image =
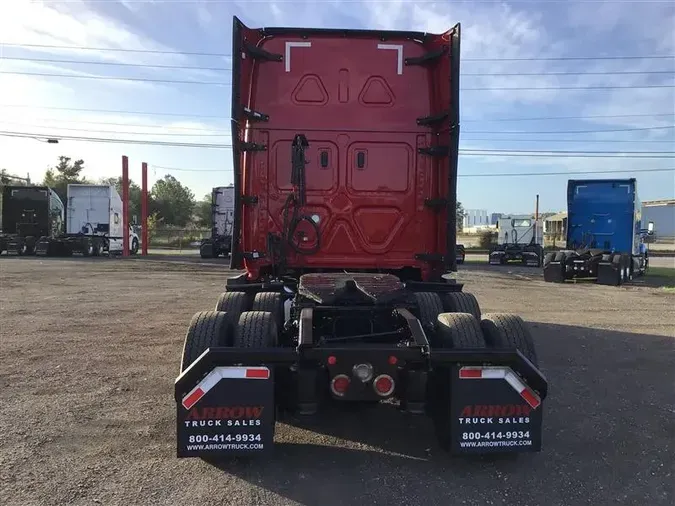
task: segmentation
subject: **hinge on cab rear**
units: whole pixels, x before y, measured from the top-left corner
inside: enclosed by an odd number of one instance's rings
[[[242,109],[245,116],[249,119],[253,121],[261,121],[265,122],[269,121],[269,115],[253,110],[243,105]]]
[[[258,197],[255,195],[242,195],[241,198],[242,202],[246,205],[250,205],[257,204],[258,202]]]
[[[267,147],[266,145],[254,143],[255,142],[241,142],[240,145],[240,150],[245,152],[249,152],[254,151],[252,152],[261,151],[265,151]]]
[[[446,111],[436,115],[431,115],[423,117],[417,118],[417,124],[421,126],[431,126],[443,122],[448,116],[450,112]]]
[[[424,205],[430,208],[435,212],[439,212],[447,207],[449,201],[445,198],[429,198],[424,200]]]
[[[245,43],[244,48],[248,54],[249,54],[255,59],[265,60],[270,61],[276,61],[281,62],[283,59],[282,55],[269,52],[259,47],[251,45],[252,44]]]
[[[443,254],[421,253],[417,253],[414,255],[415,259],[430,263],[439,263],[443,262],[445,258]]]
[[[410,57],[405,59],[405,65],[422,65],[434,62],[448,51],[448,47],[445,46],[439,50],[430,52],[418,57]]]
[[[418,148],[418,152],[421,154],[425,154],[430,156],[434,156],[443,157],[449,155],[449,146],[439,145],[441,146],[432,146],[428,147]]]

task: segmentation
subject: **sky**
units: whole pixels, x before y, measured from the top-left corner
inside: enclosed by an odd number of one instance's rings
[[[647,170],[674,168],[675,143],[675,1],[517,0],[510,1],[298,0],[200,0],[72,0],[58,1],[0,0],[0,168],[38,182],[61,154],[85,161],[85,175],[93,179],[121,175],[121,156],[129,156],[131,178],[140,183],[141,163],[148,162],[150,184],[168,173],[178,178],[200,198],[214,187],[232,182],[232,155],[229,148],[161,146],[162,142],[230,145],[230,63],[232,15],[236,15],[249,27],[278,26],[396,29],[441,33],[459,22],[462,26],[461,133],[460,150],[544,151],[547,156],[460,155],[458,197],[465,208],[507,213],[532,212],[538,193],[542,212],[564,210],[567,178],[636,177],[641,200],[675,198],[675,172],[643,172]],[[156,142],[160,145],[81,142],[67,137],[88,137]],[[553,154],[549,151],[596,152],[594,157],[569,157],[570,153]],[[613,174],[573,174],[578,171],[631,171]],[[648,151],[653,158],[630,158],[637,151]],[[7,133],[30,134],[33,138],[6,137]],[[623,87],[608,89],[559,89],[577,87]],[[45,138],[60,138],[59,144],[46,144]],[[48,48],[37,45],[74,47],[79,49]]]

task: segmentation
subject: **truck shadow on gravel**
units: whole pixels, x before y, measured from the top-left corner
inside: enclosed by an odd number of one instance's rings
[[[221,470],[300,504],[421,504],[455,504],[496,504],[507,503],[560,505],[584,501],[607,504],[620,498],[627,502],[668,504],[668,474],[673,462],[673,417],[672,385],[675,378],[672,337],[639,334],[551,324],[532,324],[542,369],[549,381],[549,396],[544,404],[543,448],[541,453],[491,457],[451,458],[437,447],[431,421],[424,416],[408,416],[387,405],[352,412],[329,410],[315,423],[296,424],[289,420],[277,425],[277,444],[270,457],[214,463]],[[674,321],[664,323],[664,333],[673,334]]]

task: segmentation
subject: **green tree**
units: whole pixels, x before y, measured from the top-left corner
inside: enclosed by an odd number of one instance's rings
[[[207,194],[201,201],[197,202],[195,212],[196,217],[197,221],[197,225],[202,228],[210,228],[212,225],[212,198],[211,194]]]
[[[163,223],[169,225],[185,226],[192,220],[192,216],[195,206],[195,198],[193,192],[188,188],[184,186],[174,177],[170,175],[166,175],[163,179],[158,180],[152,187],[152,199],[151,212],[157,212]]]
[[[463,231],[463,219],[465,214],[463,206],[461,202],[457,200],[456,205],[456,229],[458,233]]]
[[[67,195],[67,188],[68,184],[80,184],[90,182],[80,174],[84,169],[84,161],[80,159],[71,163],[71,158],[64,156],[60,156],[58,165],[46,171],[43,183],[44,185],[54,189],[63,202],[66,203]]]

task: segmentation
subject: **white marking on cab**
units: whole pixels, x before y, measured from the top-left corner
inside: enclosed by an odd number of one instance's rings
[[[285,71],[290,73],[291,67],[290,68],[291,61],[290,57],[291,53],[291,48],[298,47],[311,47],[311,42],[285,42]]]
[[[396,50],[398,54],[397,67],[397,74],[402,76],[403,70],[403,45],[385,44],[378,44],[378,49],[387,50]]]

